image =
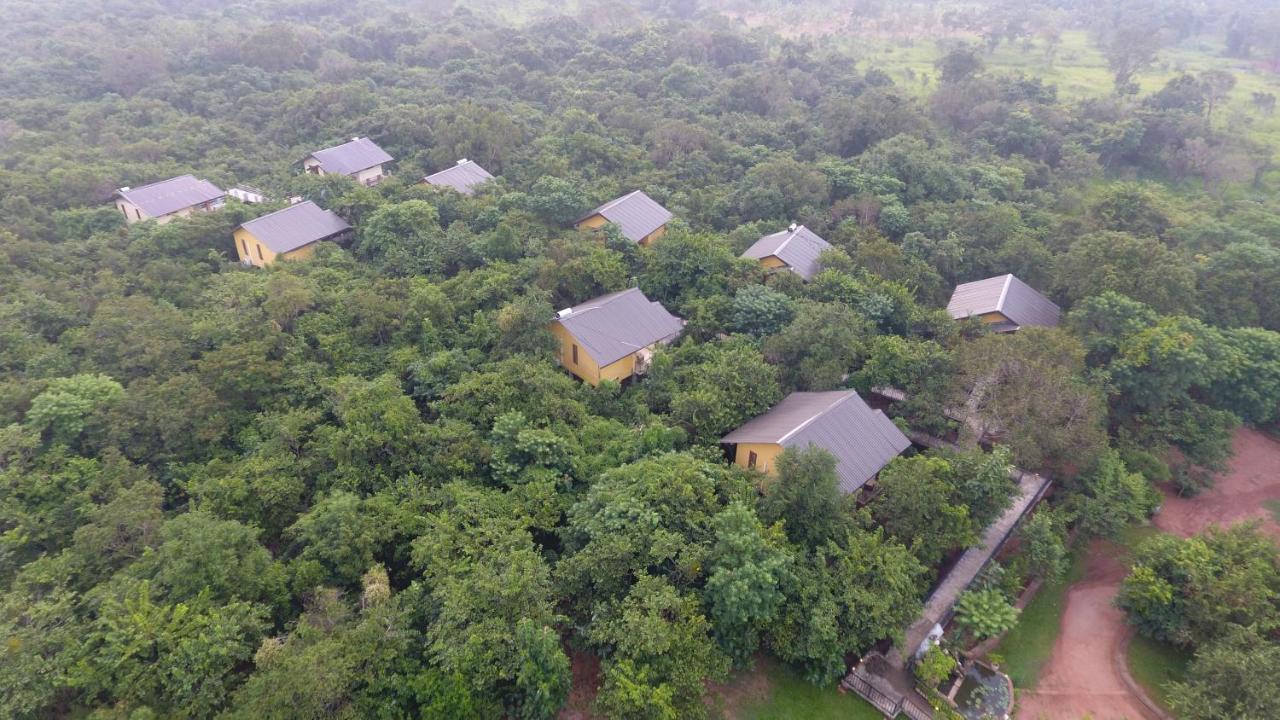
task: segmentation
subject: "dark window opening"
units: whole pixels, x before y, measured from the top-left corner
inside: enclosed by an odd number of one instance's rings
[[[575,343],[572,346],[572,361],[574,365],[578,364],[579,360],[578,351],[578,347]]]
[[[256,249],[258,258],[261,262],[263,259],[263,254],[261,249],[261,245],[256,245]]]
[[[757,453],[749,450],[747,468],[755,468],[757,464],[758,458]]]

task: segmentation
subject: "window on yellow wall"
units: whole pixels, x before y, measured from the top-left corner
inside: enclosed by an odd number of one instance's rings
[[[749,450],[747,468],[755,468],[757,464],[758,458],[757,453]]]
[[[242,250],[242,256],[247,260],[250,256],[247,246],[247,242],[244,238],[240,238],[240,242]]]
[[[573,364],[577,365],[579,363],[578,348],[577,344],[572,344],[572,360]]]
[[[263,254],[261,249],[261,245],[255,245],[256,249],[258,258],[261,262],[264,259]]]

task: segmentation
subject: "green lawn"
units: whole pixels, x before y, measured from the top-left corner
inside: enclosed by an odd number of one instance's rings
[[[769,661],[762,668],[768,678],[769,692],[767,697],[744,705],[737,714],[739,720],[788,720],[792,718],[803,718],[811,720],[882,720],[883,716],[871,706],[856,695],[839,693],[834,687],[820,688],[812,685],[781,664]]]
[[[1167,683],[1182,680],[1185,676],[1187,665],[1191,658],[1190,653],[1176,647],[1135,635],[1128,649],[1128,661],[1130,671],[1134,678],[1148,693],[1155,700],[1167,709]]]
[[[1280,500],[1264,501],[1264,506],[1270,511],[1275,518],[1277,522],[1280,522]]]
[[[1067,590],[1069,586],[1083,577],[1086,564],[1086,548],[1083,543],[1072,550],[1070,567],[1058,581],[1045,584],[1022,612],[1017,626],[1006,635],[994,653],[1003,657],[1002,669],[1010,676],[1016,687],[1025,688],[1033,687],[1037,681],[1043,666],[1049,658],[1060,629]]]
[[[1220,39],[1204,37],[1161,50],[1156,64],[1135,76],[1142,96],[1158,90],[1170,79],[1183,72],[1195,73],[1210,69],[1228,70],[1238,81],[1229,94],[1225,105],[1214,117],[1214,124],[1220,128],[1231,127],[1280,149],[1280,113],[1267,117],[1257,112],[1250,101],[1254,92],[1280,93],[1280,75],[1264,71],[1243,60],[1224,57]],[[990,69],[1003,72],[1020,71],[1055,85],[1063,98],[1078,99],[1110,95],[1113,86],[1111,73],[1103,56],[1084,31],[1066,31],[1051,61],[1041,40],[1028,47],[1006,43],[984,59]],[[936,87],[938,74],[932,63],[942,54],[941,44],[921,39],[907,44],[899,40],[888,41],[853,37],[846,43],[861,59],[864,66],[878,68],[888,73],[901,86],[926,95]]]

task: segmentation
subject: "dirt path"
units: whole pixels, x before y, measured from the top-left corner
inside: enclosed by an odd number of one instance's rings
[[[1061,631],[1035,691],[1023,691],[1019,696],[1017,717],[1021,720],[1078,720],[1087,717],[1097,720],[1146,720],[1150,717],[1141,702],[1128,691],[1114,665],[1117,651],[1125,641],[1127,629],[1122,612],[1111,604],[1128,568],[1117,558],[1122,554],[1115,544],[1095,540],[1090,547],[1085,577],[1068,590]]]
[[[1280,525],[1264,503],[1280,500],[1280,442],[1254,429],[1240,427],[1233,439],[1234,454],[1225,473],[1216,479],[1214,487],[1193,498],[1180,498],[1169,488],[1164,488],[1165,501],[1160,513],[1155,517],[1155,525],[1163,531],[1185,537],[1201,532],[1212,524],[1226,525],[1256,519],[1263,521],[1263,530],[1280,540]]]
[[[1144,720],[1152,716],[1139,700],[1128,691],[1115,664],[1118,657],[1123,663],[1127,629],[1122,612],[1111,604],[1128,569],[1120,559],[1122,551],[1111,543],[1096,541],[1090,546],[1085,578],[1068,590],[1061,631],[1036,689],[1019,695],[1018,720],[1078,720],[1086,716],[1096,720]],[[1265,531],[1280,539],[1280,525],[1265,504],[1280,499],[1280,442],[1251,428],[1240,428],[1233,439],[1234,454],[1225,473],[1218,478],[1213,488],[1194,498],[1179,498],[1170,488],[1164,488],[1165,502],[1154,523],[1161,530],[1184,537],[1195,534],[1214,524],[1227,525],[1246,520],[1261,519]]]

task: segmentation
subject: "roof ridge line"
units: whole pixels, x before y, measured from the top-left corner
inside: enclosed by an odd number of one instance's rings
[[[1014,277],[1012,273],[1008,273],[1005,278],[1005,282],[996,304],[996,311],[1002,312],[1004,307],[1005,301],[1013,279]]]
[[[778,252],[782,252],[789,243],[797,237],[799,230],[804,227],[801,225],[796,225],[795,229],[793,230],[789,228],[782,232],[790,232],[790,236],[780,244],[774,252],[775,256]]]
[[[638,189],[607,202],[597,207],[594,214],[601,214],[606,210],[641,191]]]
[[[308,200],[304,200],[299,202],[287,205],[287,206],[254,218],[248,220],[241,224],[241,227],[255,221],[270,217],[288,210],[307,204],[315,205],[314,201]],[[316,205],[317,208],[323,211],[325,210]]]
[[[830,392],[847,392],[844,396],[813,415],[779,438],[776,444],[781,444],[820,417],[824,415],[856,394],[856,391],[827,391]]]
[[[185,173],[180,175],[165,179],[151,182],[144,185],[127,187],[127,189],[117,188],[117,193],[132,192],[165,183],[189,177],[200,182],[202,178],[198,178],[192,173]]]

